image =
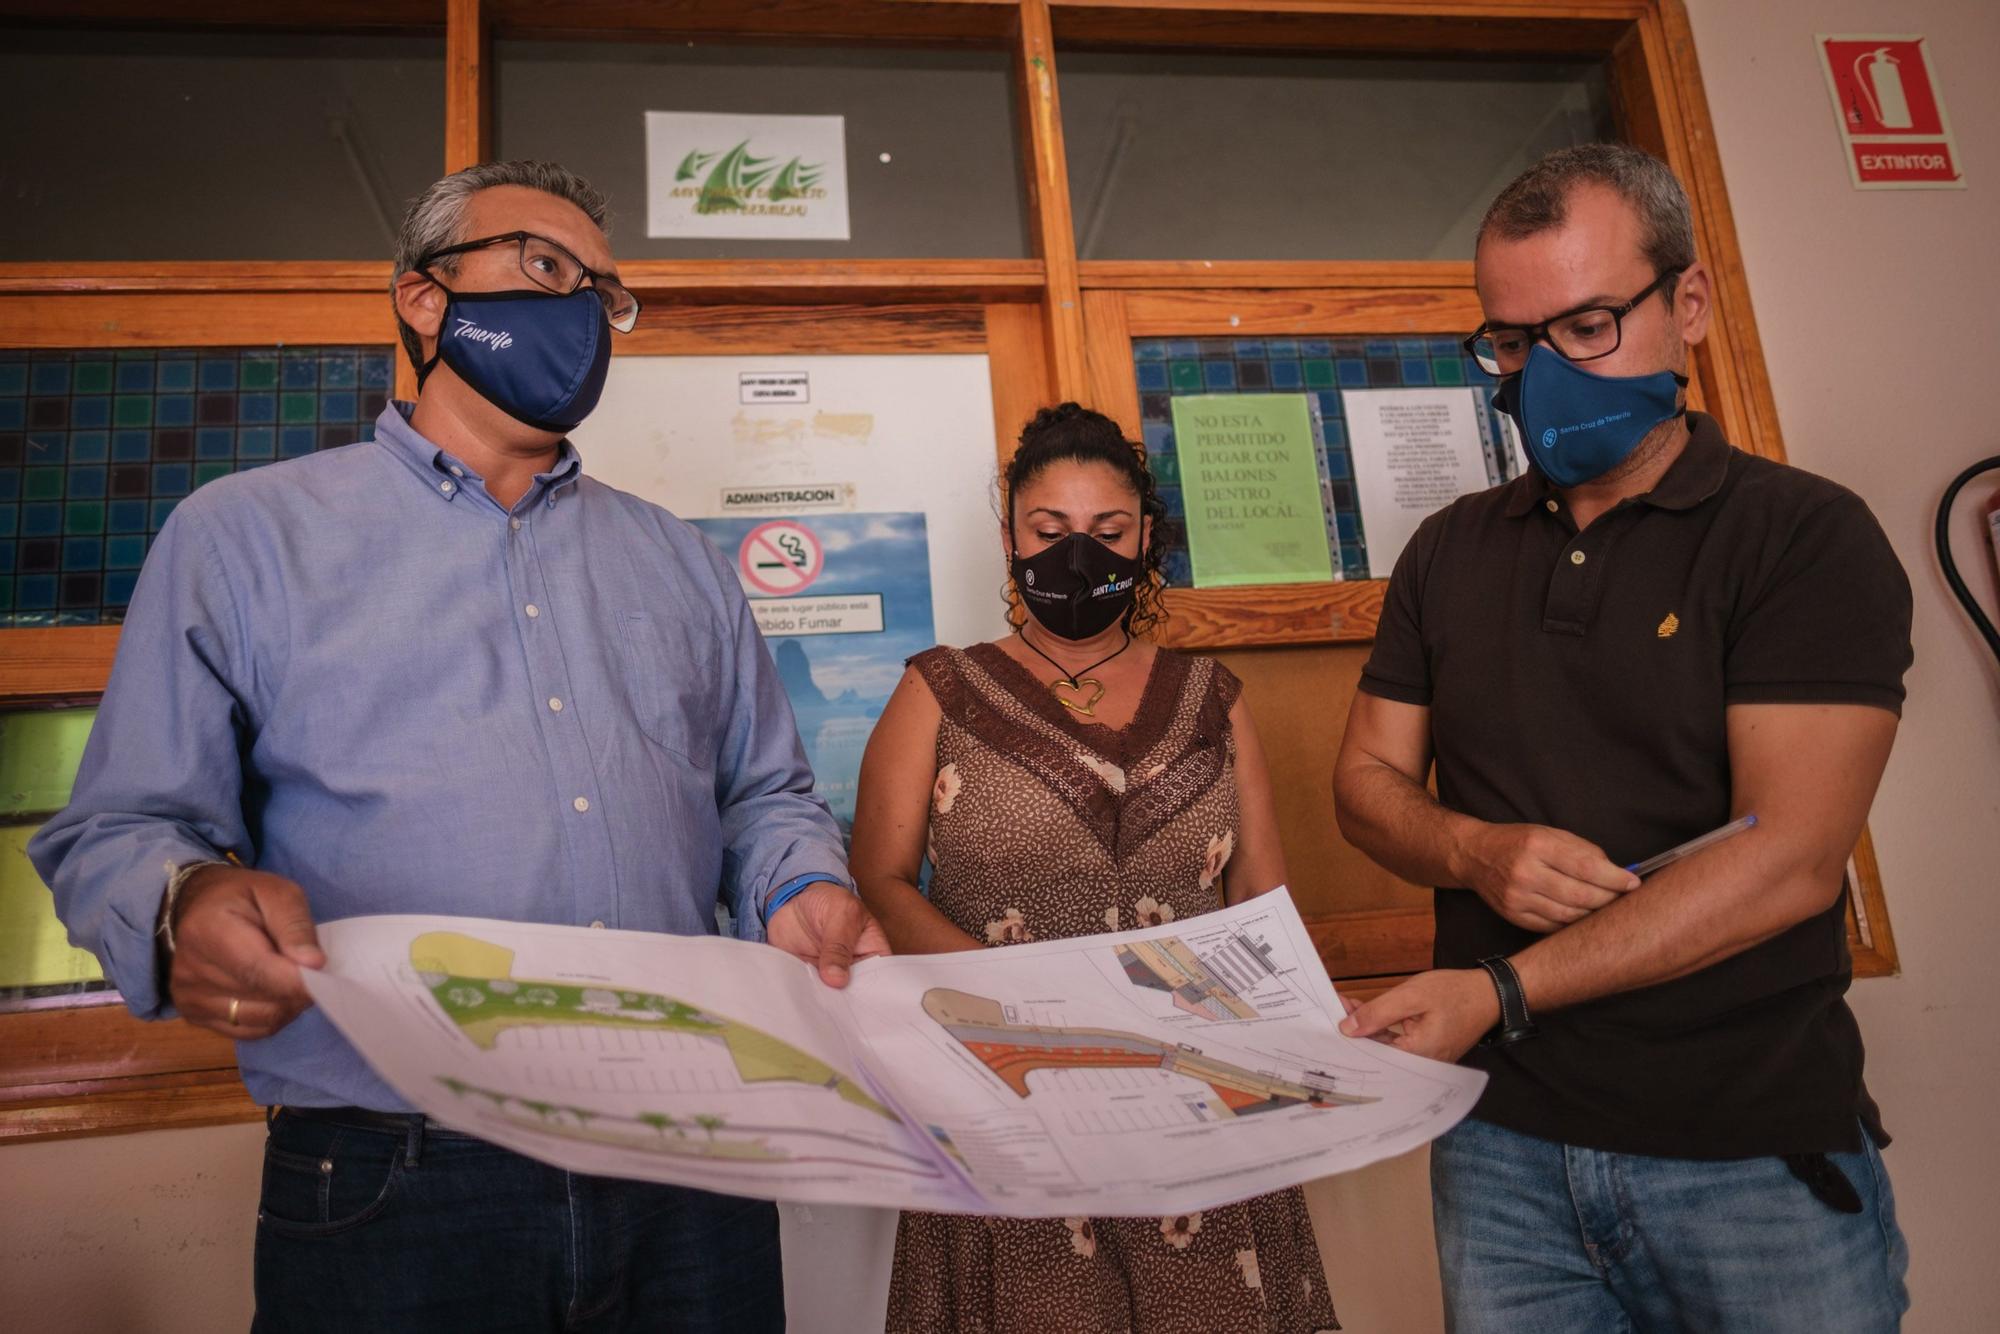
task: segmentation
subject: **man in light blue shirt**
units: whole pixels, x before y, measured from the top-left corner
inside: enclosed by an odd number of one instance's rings
[[[298,970],[322,964],[312,922],[370,913],[425,912],[689,934],[714,932],[720,899],[739,933],[812,961],[828,985],[844,985],[851,960],[888,948],[846,881],[840,832],[814,787],[784,692],[729,563],[694,530],[660,508],[591,480],[565,436],[596,404],[613,335],[636,322],[639,303],[615,278],[602,196],[560,166],[503,162],[456,173],[420,195],[405,220],[391,293],[422,388],[417,402],[384,410],[374,440],[214,481],[180,504],[147,558],[71,805],[30,846],[74,940],[95,952],[137,1015],[183,1018],[234,1038],[250,1094],[274,1108],[257,1242],[258,1330],[561,1329],[587,1311],[596,1330],[674,1320],[676,1329],[782,1328],[776,1218],[772,1206],[669,1187],[577,1177],[424,1123],[311,1005]]]

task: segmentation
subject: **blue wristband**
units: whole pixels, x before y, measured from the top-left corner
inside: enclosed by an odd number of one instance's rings
[[[779,886],[769,897],[764,904],[762,915],[766,927],[781,908],[811,884],[825,882],[840,884],[839,880],[830,875],[815,873],[796,877]]]

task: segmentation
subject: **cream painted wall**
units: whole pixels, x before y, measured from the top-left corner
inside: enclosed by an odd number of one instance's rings
[[[1980,0],[1688,0],[1696,40],[1787,449],[1792,462],[1845,483],[1869,501],[1901,556],[1916,591],[1915,654],[1902,730],[1871,819],[1903,970],[1901,977],[1857,984],[1852,997],[1869,1049],[1869,1081],[1897,1143],[1885,1154],[1913,1255],[1910,1330],[1946,1334],[2000,1327],[2000,1275],[1992,1261],[2000,1219],[2000,1140],[1991,1127],[2000,1092],[2000,976],[1991,955],[2000,927],[2000,674],[1945,589],[1931,549],[1932,512],[1943,487],[1963,465],[2000,452],[2000,418],[1988,393],[2000,342],[2000,88],[1991,75],[2000,54],[2000,6]],[[1926,34],[1969,181],[1964,191],[1854,191],[1848,183],[1832,109],[1811,39],[1816,31]],[[1965,497],[1960,564],[1989,595],[1993,582]]]
[[[1856,489],[1875,507],[1917,589],[1916,656],[1903,728],[1872,822],[1905,972],[1854,988],[1875,1089],[1898,1141],[1887,1156],[1914,1256],[1912,1334],[2000,1327],[2000,1275],[1990,1259],[2000,1224],[2000,1139],[1988,1126],[2000,1094],[1999,983],[1990,954],[2000,930],[2000,675],[1945,593],[1929,548],[1930,512],[1945,481],[1965,463],[2000,450],[2000,420],[1982,410],[1990,356],[2000,348],[2000,89],[1989,73],[2000,56],[2000,6],[1976,0],[1688,0],[1790,458]],[[0,1151],[0,1325],[25,1330],[198,1334],[248,1325],[249,1256],[261,1127],[245,1126],[11,1147]],[[1811,37],[1816,30],[1927,33],[1971,183],[1965,191],[1859,193],[1849,187]],[[1359,1334],[1423,1334],[1441,1328],[1421,1153],[1311,1188],[1311,1205],[1345,1325]],[[1984,558],[1968,516],[1961,564]]]
[[[22,1334],[203,1334],[248,1329],[252,1306],[250,1263],[264,1130],[256,1124],[34,1143],[0,1148],[0,1327]]]

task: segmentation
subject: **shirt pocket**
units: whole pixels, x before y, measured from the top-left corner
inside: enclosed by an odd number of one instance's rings
[[[710,628],[681,618],[663,619],[645,612],[621,612],[617,616],[624,685],[639,730],[651,741],[704,770],[714,769],[721,718],[722,657],[720,644]]]

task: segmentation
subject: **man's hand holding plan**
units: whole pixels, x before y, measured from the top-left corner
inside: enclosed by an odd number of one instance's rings
[[[562,1167],[766,1198],[1020,1216],[1172,1214],[1202,1209],[1366,1165],[1436,1138],[1471,1110],[1485,1076],[1339,1035],[1340,1005],[1289,897],[1282,890],[1218,912],[1159,927],[976,952],[867,959],[844,991],[822,986],[809,967],[777,950],[732,940],[422,916],[358,917],[321,926],[328,968],[305,975],[316,1002],[393,1087],[429,1118]]]

